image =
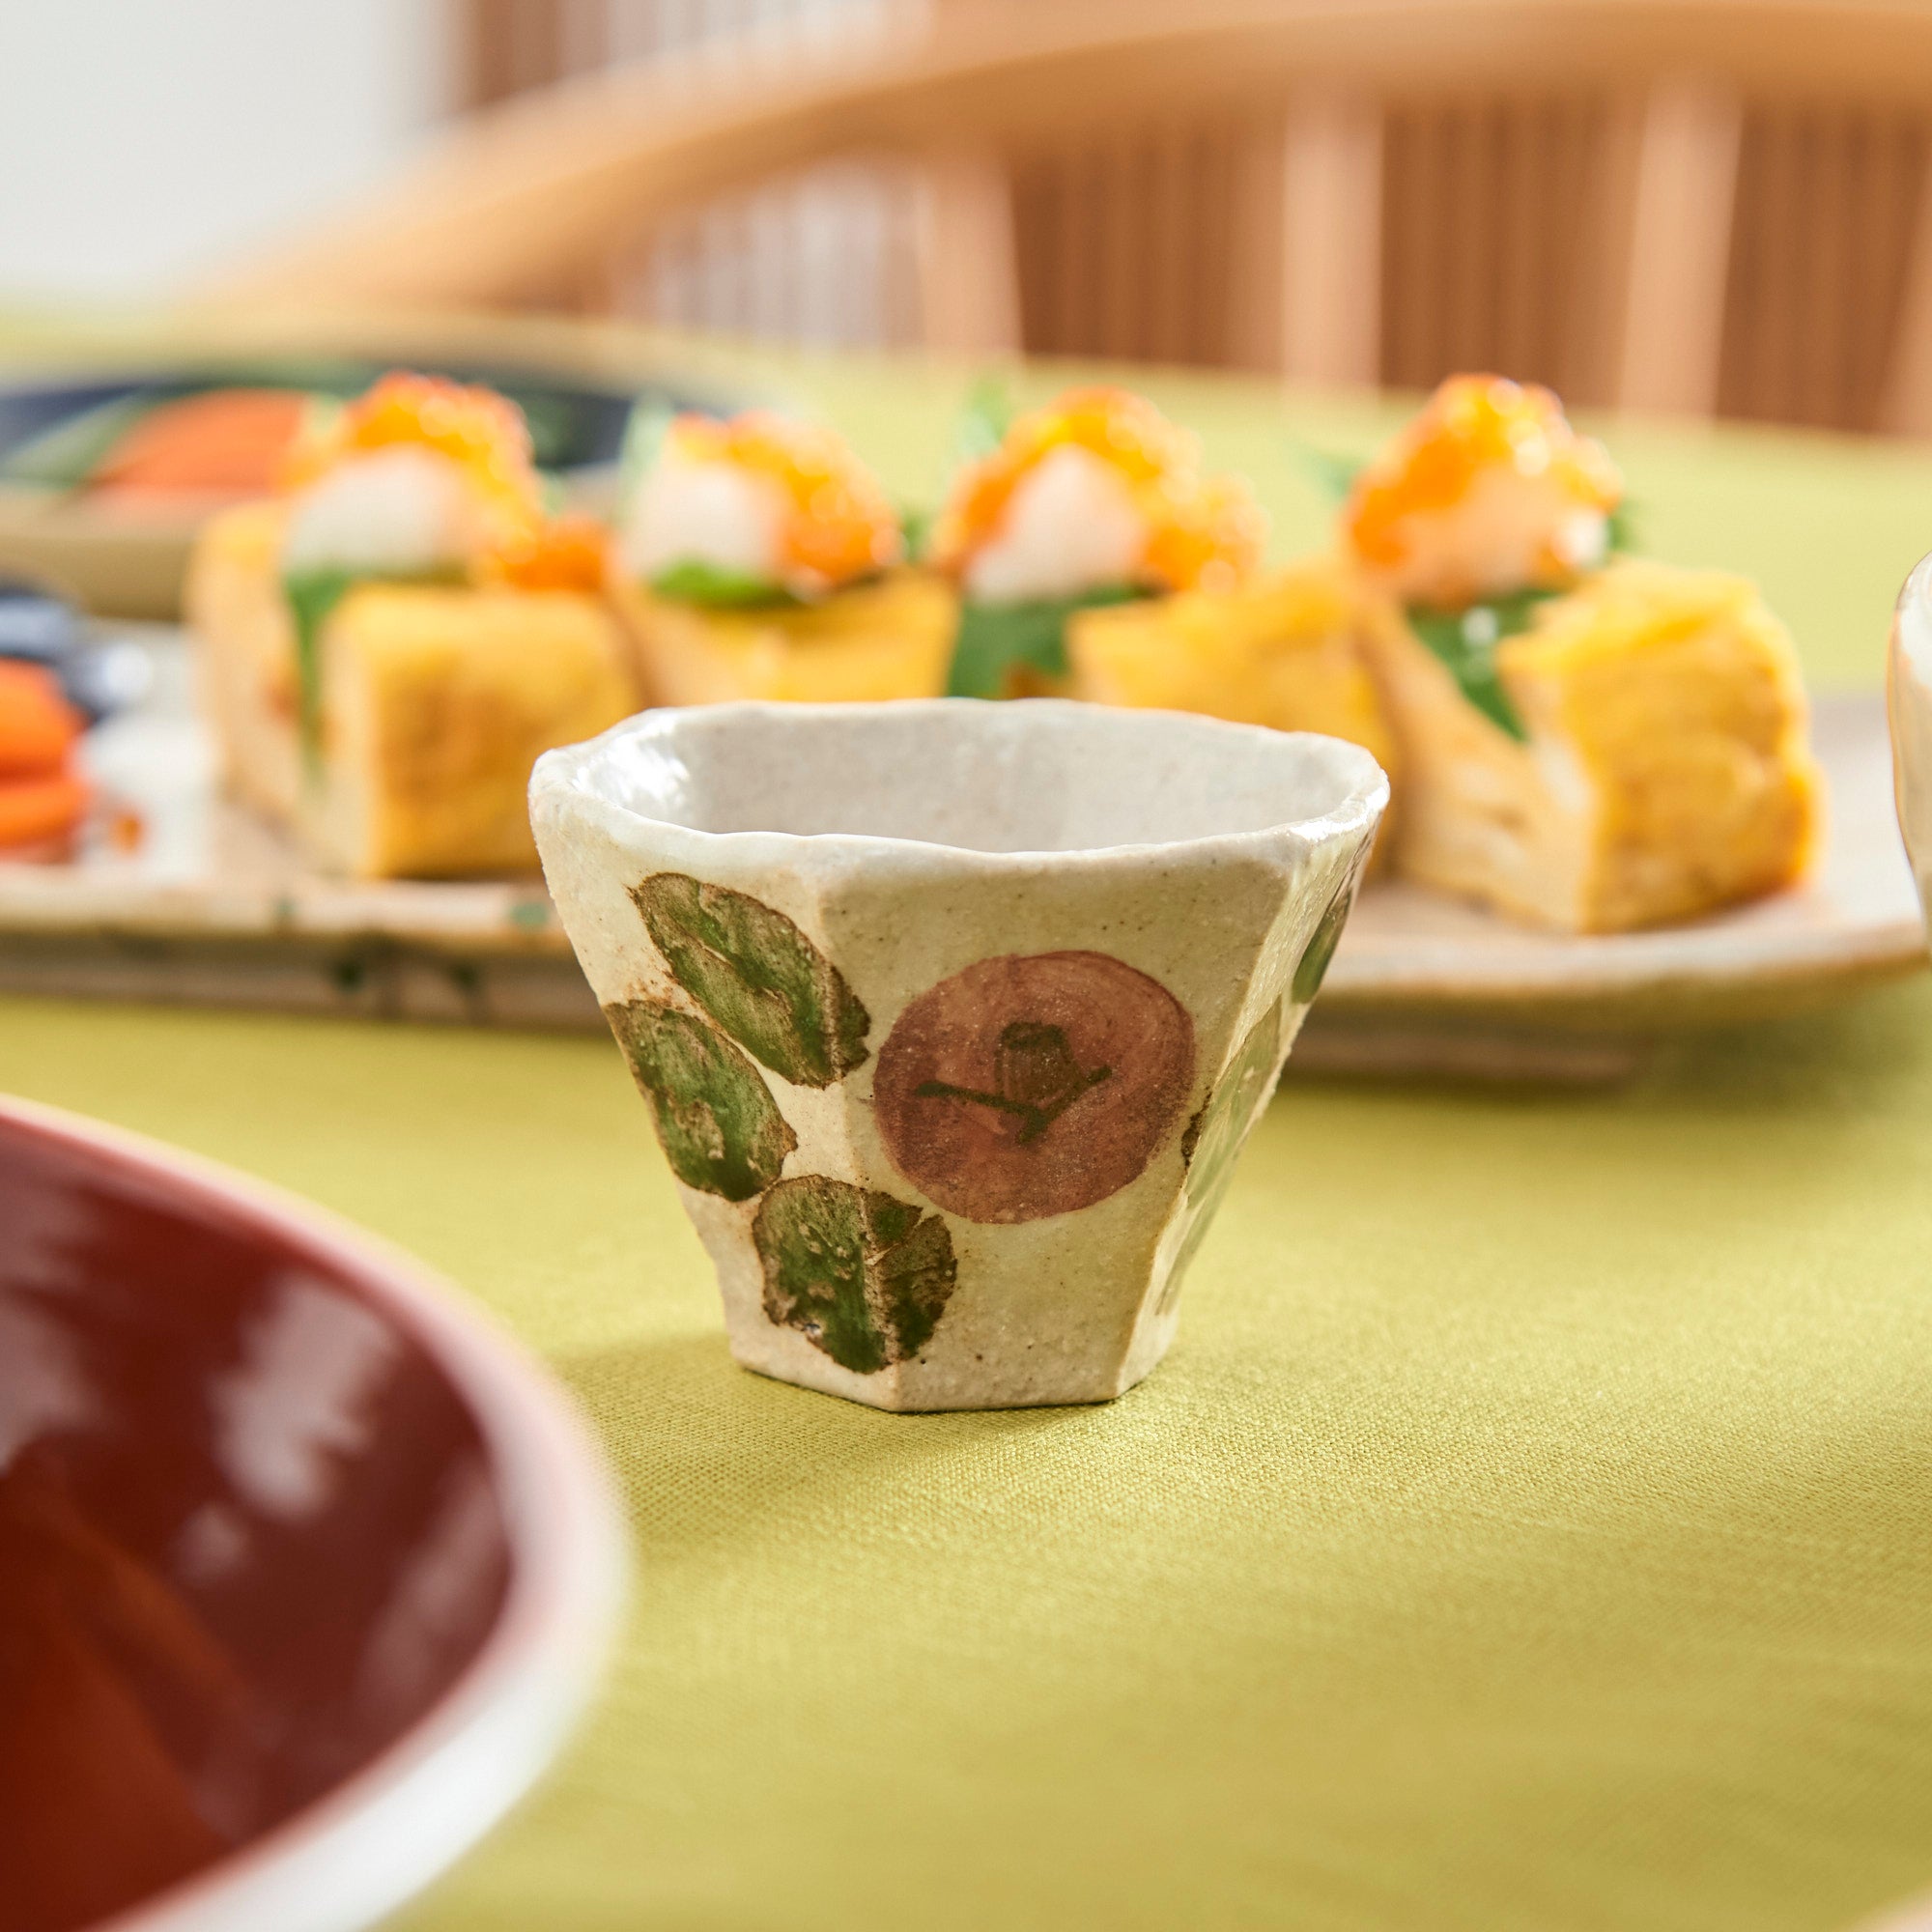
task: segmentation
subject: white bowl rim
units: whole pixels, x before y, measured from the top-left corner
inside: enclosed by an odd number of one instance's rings
[[[1895,637],[1899,657],[1918,680],[1932,685],[1932,554],[1927,554],[1915,564],[1902,586],[1895,608]]]
[[[536,761],[528,790],[533,814],[592,803],[617,824],[768,864],[810,854],[832,860],[941,864],[955,867],[1036,869],[1043,865],[1231,858],[1265,850],[1286,838],[1318,845],[1372,828],[1388,805],[1390,781],[1371,753],[1348,740],[1317,732],[1289,732],[1185,712],[1042,697],[1009,700],[947,697],[820,703],[747,700],[706,705],[648,707],[584,742],[546,752]],[[979,717],[997,731],[999,719],[1056,720],[1072,729],[1180,729],[1208,743],[1241,744],[1315,755],[1329,766],[1344,795],[1328,811],[1249,830],[1084,847],[992,850],[891,835],[839,832],[799,833],[753,829],[715,832],[636,810],[593,781],[612,747],[639,738],[673,737],[687,720],[702,720],[710,729],[743,716],[794,724],[828,716],[931,716],[935,714]]]
[[[628,1544],[612,1482],[586,1428],[540,1366],[426,1266],[315,1205],[212,1161],[82,1116],[11,1096],[0,1096],[0,1119],[52,1142],[172,1184],[187,1200],[251,1223],[346,1276],[435,1359],[474,1417],[493,1462],[510,1549],[510,1584],[494,1625],[474,1657],[431,1709],[367,1764],[274,1827],[175,1884],[85,1928],[84,1932],[344,1932],[382,1918],[438,1876],[502,1816],[547,1765],[586,1703],[611,1643],[624,1592]]]

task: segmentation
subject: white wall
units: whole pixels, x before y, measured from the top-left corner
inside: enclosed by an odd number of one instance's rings
[[[446,91],[445,9],[439,0],[0,0],[0,300],[156,296],[382,180],[441,108]]]

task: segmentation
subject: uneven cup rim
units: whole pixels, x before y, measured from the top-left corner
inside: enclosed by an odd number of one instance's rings
[[[1900,591],[1894,611],[1894,638],[1898,654],[1916,677],[1932,686],[1932,552],[1916,562]]]
[[[1001,702],[975,698],[931,698],[819,703],[739,700],[714,705],[648,708],[591,739],[543,753],[533,771],[528,793],[533,816],[589,803],[621,824],[692,841],[724,853],[774,852],[907,860],[922,856],[951,864],[1032,869],[1039,865],[1233,856],[1267,849],[1285,838],[1314,846],[1372,831],[1389,804],[1389,779],[1372,753],[1342,738],[1317,732],[1288,732],[1179,711],[1094,705],[1080,700],[1040,697]],[[685,721],[702,719],[712,730],[737,717],[757,717],[789,725],[827,716],[910,715],[978,716],[998,731],[1001,717],[1059,718],[1074,731],[1125,728],[1189,732],[1204,741],[1310,751],[1333,766],[1344,796],[1326,811],[1243,830],[1098,845],[996,850],[888,834],[838,832],[792,833],[768,828],[714,831],[639,811],[594,781],[614,746],[643,737],[673,738]]]

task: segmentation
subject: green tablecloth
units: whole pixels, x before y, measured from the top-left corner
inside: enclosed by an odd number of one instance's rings
[[[413,1932],[843,1932],[852,1926],[1588,1932],[1827,1932],[1932,1878],[1932,982],[1915,981],[1829,1015],[1684,1043],[1633,1088],[1576,1095],[1286,1084],[1190,1280],[1177,1350],[1148,1384],[1105,1409],[895,1419],[751,1378],[728,1363],[706,1267],[614,1051],[600,1041],[0,1002],[0,1085],[160,1134],[314,1196],[413,1249],[503,1317],[576,1388],[619,1463],[637,1535],[637,1583],[621,1655],[587,1731],[527,1808],[401,1921]],[[1892,586],[1932,533],[1932,461],[1816,440],[1654,433],[1618,438],[1657,549],[1759,570],[1824,683],[1870,681]],[[792,363],[781,374],[832,397],[903,489],[930,483],[956,383]],[[1277,398],[1259,386],[1173,382],[1157,387],[1264,481],[1292,542],[1321,516],[1292,467]],[[1338,408],[1297,414],[1307,440],[1360,447],[1369,418]]]

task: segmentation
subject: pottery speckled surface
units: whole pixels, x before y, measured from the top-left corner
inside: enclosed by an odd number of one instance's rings
[[[924,1409],[1103,1401],[1146,1376],[1172,1339],[1180,1282],[1334,950],[1388,792],[1370,755],[1338,741],[1169,714],[1118,712],[1045,700],[1003,705],[943,700],[884,705],[734,705],[646,713],[588,744],[546,754],[531,781],[532,813],[547,878],[581,961],[645,1097],[688,1210],[718,1269],[733,1354],[755,1371],[887,1408]]]

